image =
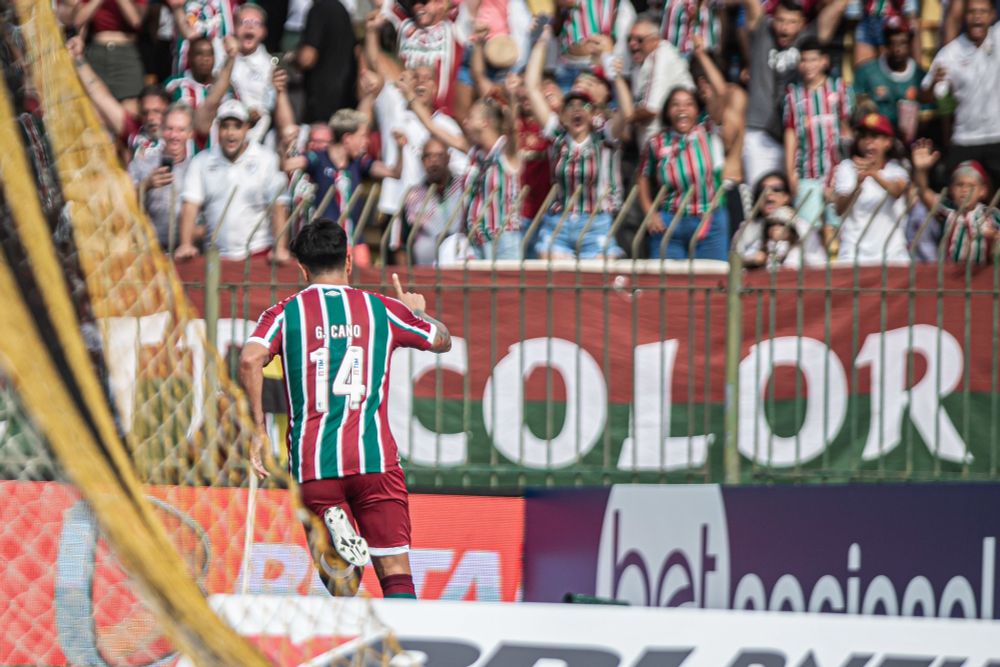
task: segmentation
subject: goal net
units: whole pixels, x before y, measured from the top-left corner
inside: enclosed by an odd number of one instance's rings
[[[244,398],[228,379],[214,340],[210,344],[136,199],[135,190],[117,158],[114,145],[85,97],[48,0],[0,0],[0,184],[0,394],[0,665],[163,665],[192,662],[207,665],[326,664],[386,664],[399,648],[366,603],[312,605],[287,632],[267,632],[286,625],[273,596],[331,600],[312,563],[322,558],[334,572],[339,565],[320,521],[300,507],[293,483],[278,469],[259,491],[251,483],[247,456],[252,430]],[[358,580],[348,577],[345,584],[351,594]],[[282,544],[282,554],[264,547]]]

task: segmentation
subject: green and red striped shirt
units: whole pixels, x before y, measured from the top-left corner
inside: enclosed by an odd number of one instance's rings
[[[574,44],[581,42],[594,35],[603,35],[612,36],[619,2],[615,0],[588,0],[584,2],[579,2],[576,6],[566,10],[566,17],[560,34],[563,50]]]
[[[653,192],[658,191],[660,186],[665,186],[667,191],[661,210],[675,215],[686,192],[693,189],[682,215],[702,215],[707,213],[717,190],[721,185],[725,154],[723,140],[716,130],[701,122],[685,135],[665,130],[650,138],[643,151],[640,173],[650,179],[655,185]]]
[[[290,473],[299,482],[383,472],[399,467],[398,450],[389,426],[387,399],[392,351],[400,346],[428,350],[436,337],[436,326],[416,316],[400,301],[346,286],[314,284],[264,311],[247,343],[263,344],[272,355],[281,354],[289,409],[288,448]]]
[[[829,180],[841,158],[840,147],[842,125],[848,123],[854,106],[853,90],[843,80],[828,77],[823,84],[810,91],[801,82],[787,86],[784,104],[784,127],[795,131],[798,141],[795,161],[797,174],[800,178]]]
[[[504,154],[507,138],[501,136],[489,152],[476,147],[469,154],[469,167],[465,177],[463,191],[468,193],[464,203],[466,230],[476,230],[474,238],[480,245],[493,239],[501,229],[508,231],[519,228],[520,218],[517,203],[520,184],[518,171],[510,167]]]
[[[606,123],[603,129],[591,131],[582,143],[578,143],[571,138],[556,116],[552,115],[543,135],[551,141],[550,160],[553,170],[552,182],[557,186],[559,194],[553,203],[551,212],[558,213],[568,209],[570,213],[589,214],[593,212],[614,213],[621,207],[620,155],[617,149],[619,144],[612,136],[610,123]],[[581,193],[573,200],[577,187]]]
[[[721,26],[720,17],[721,9],[716,2],[705,0],[699,3],[699,0],[665,0],[662,12],[661,36],[673,45],[681,54],[689,54],[694,50],[693,35],[699,34],[703,37],[706,50],[713,50],[719,45]]]

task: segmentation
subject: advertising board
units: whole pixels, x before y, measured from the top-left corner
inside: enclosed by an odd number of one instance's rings
[[[619,486],[592,490],[531,490],[527,498],[525,546],[525,601],[556,602],[568,592],[624,600],[636,605],[751,610],[824,612],[850,615],[927,616],[987,619],[998,618],[996,541],[1000,531],[1000,515],[991,510],[1000,503],[1000,484],[723,487],[715,485]]]

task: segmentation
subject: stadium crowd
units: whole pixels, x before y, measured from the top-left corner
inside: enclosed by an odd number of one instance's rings
[[[389,262],[452,263],[462,258],[727,257],[733,238],[749,266],[821,264],[831,257],[853,263],[932,261],[990,262],[1000,222],[992,197],[1000,176],[1000,41],[995,0],[951,0],[945,7],[921,7],[913,0],[603,0],[373,0],[168,0],[58,0],[58,10],[82,84],[114,137],[164,248],[178,260],[196,256],[211,242],[230,260],[260,253],[285,263],[289,235],[316,214],[341,221],[354,241],[354,263],[371,264],[380,247],[366,235],[388,229]],[[365,181],[381,181],[377,199],[365,208]],[[373,212],[365,230],[357,228],[365,210]]]

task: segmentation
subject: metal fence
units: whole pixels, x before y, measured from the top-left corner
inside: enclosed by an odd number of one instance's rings
[[[427,297],[429,309],[451,328],[455,345],[447,355],[402,351],[395,354],[392,385],[388,388],[392,430],[403,454],[411,484],[418,487],[514,490],[530,485],[575,485],[623,482],[709,482],[991,479],[997,477],[1000,320],[1000,244],[991,244],[988,264],[948,260],[950,229],[963,219],[952,214],[942,231],[937,263],[890,262],[888,235],[878,262],[825,260],[820,266],[806,266],[804,252],[795,265],[748,272],[740,252],[755,224],[744,222],[735,233],[728,262],[701,260],[460,260],[455,267],[401,265],[357,270],[355,286],[388,291],[392,272]],[[248,335],[260,311],[303,286],[295,269],[252,258],[244,262],[221,262],[211,250],[205,260],[177,265],[191,297],[205,315],[207,330],[235,371],[236,348]],[[918,242],[940,215],[931,209],[906,247],[913,260]],[[371,191],[353,238],[359,242],[373,216]],[[839,239],[835,233],[820,243],[827,255]],[[649,218],[642,222],[633,250],[644,242]],[[814,223],[797,243],[822,233]],[[860,235],[876,234],[873,214]],[[661,240],[664,248],[678,221],[675,217]],[[624,221],[624,213],[615,218],[612,236]],[[389,228],[379,243],[385,257]],[[912,213],[912,200],[895,228]],[[449,234],[447,229],[436,239],[439,249]],[[747,218],[756,219],[761,200]]]

